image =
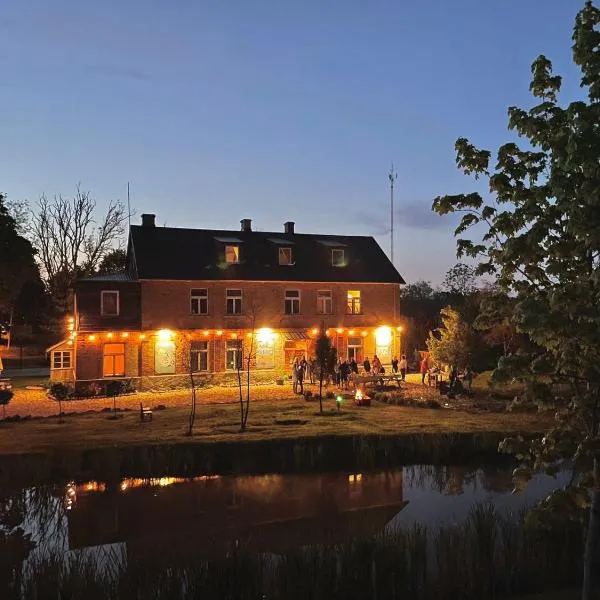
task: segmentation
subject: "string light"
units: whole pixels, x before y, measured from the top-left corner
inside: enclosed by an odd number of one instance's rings
[[[111,339],[113,337],[113,333],[112,332],[108,332],[106,335],[107,338]]]
[[[145,334],[141,333],[140,335],[139,333],[139,338],[140,340],[144,340],[146,336]]]
[[[319,330],[317,328],[313,328],[311,331],[312,334],[315,335],[317,334]]]
[[[223,333],[223,331],[221,330],[217,330],[216,333],[217,336],[221,336]]]
[[[338,334],[339,334],[343,333],[344,329],[343,328],[339,328],[336,330]]]
[[[91,342],[95,341],[96,337],[95,335],[89,335],[88,337],[88,341],[93,341]]]
[[[203,333],[203,334],[206,338],[209,334],[209,331],[207,330],[206,329]]]
[[[128,332],[123,332],[121,335],[121,337],[126,338],[129,336]]]

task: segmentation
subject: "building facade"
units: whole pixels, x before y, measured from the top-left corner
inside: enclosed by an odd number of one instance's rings
[[[377,353],[384,365],[400,352],[401,336],[399,293],[402,278],[372,237],[319,235],[295,233],[294,223],[285,223],[283,233],[252,232],[250,220],[242,220],[240,231],[185,229],[155,227],[154,215],[142,215],[143,225],[130,227],[127,272],[78,280],[75,292],[75,314],[68,320],[68,337],[50,349],[52,380],[102,383],[114,379],[130,379],[137,389],[161,389],[189,385],[190,373],[206,383],[236,381],[238,367],[246,368],[249,356],[254,382],[268,382],[288,375],[294,357],[312,357],[319,332],[323,327],[342,358],[353,357],[360,361]]]

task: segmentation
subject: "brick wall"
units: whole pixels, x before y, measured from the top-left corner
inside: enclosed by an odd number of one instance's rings
[[[399,316],[399,286],[394,284],[289,283],[275,282],[168,281],[141,281],[142,329],[235,329],[252,327],[251,313],[255,313],[255,327],[288,328],[308,329],[324,323],[326,327],[372,327],[384,324],[395,325]],[[209,315],[190,315],[190,292],[191,288],[208,288]],[[230,316],[225,314],[226,288],[242,288],[244,316]],[[300,314],[292,316],[284,315],[284,301],[286,289],[298,289],[301,295]],[[333,315],[321,315],[317,313],[317,290],[331,290],[333,295]],[[361,291],[362,315],[346,315],[347,290],[357,290]]]

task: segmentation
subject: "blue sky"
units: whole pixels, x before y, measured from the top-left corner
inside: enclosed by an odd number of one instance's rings
[[[297,231],[373,235],[389,251],[389,169],[392,159],[398,169],[395,263],[408,282],[422,278],[437,282],[456,261],[451,220],[429,212],[435,195],[474,190],[475,184],[456,170],[453,145],[460,135],[490,150],[511,138],[506,129],[506,110],[509,105],[529,106],[530,63],[543,52],[565,79],[563,99],[570,100],[579,93],[577,72],[571,62],[571,36],[574,19],[584,0],[375,0],[366,3],[337,0],[130,0],[124,1],[6,0],[0,9],[0,189],[12,199],[36,200],[42,193],[71,195],[79,181],[103,206],[111,199],[126,199],[127,180],[131,182],[132,206],[139,212],[156,212],[158,224],[238,229],[240,218],[252,218],[255,229],[280,230],[284,221],[295,220]]]

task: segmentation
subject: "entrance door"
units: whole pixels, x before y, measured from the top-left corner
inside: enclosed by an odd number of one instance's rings
[[[296,340],[289,340],[285,342],[284,350],[285,356],[285,367],[287,368],[291,367],[292,364],[296,357],[297,358],[301,359],[304,357],[308,358],[307,349],[307,344],[305,340],[300,341]]]

